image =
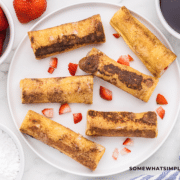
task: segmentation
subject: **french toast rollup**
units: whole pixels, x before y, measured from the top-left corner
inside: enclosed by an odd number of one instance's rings
[[[144,64],[147,68],[156,78],[160,78],[167,68],[176,58],[177,57],[171,50],[164,46],[160,40],[144,25],[132,15],[128,9],[124,6],[117,11],[111,19],[110,22],[111,26],[122,36],[124,40],[130,48],[138,57]]]
[[[100,15],[98,14],[83,20],[76,22],[64,24],[54,27],[42,30],[28,32],[29,40],[30,38],[32,48],[35,55],[36,59],[40,59],[44,58],[72,50],[86,45],[93,44],[103,43],[106,41],[105,38],[104,30]]]
[[[158,82],[158,79],[148,75],[146,75],[136,70],[131,67],[117,63],[117,62],[111,59],[102,52],[98,50],[94,47],[87,55],[87,56],[80,60],[79,63],[79,67],[84,71],[88,73],[90,73],[106,81],[107,81],[121,89],[146,102],[148,101],[156,86]]]
[[[150,111],[141,113],[125,112],[119,112],[115,111],[111,112],[105,112],[90,110],[88,110],[87,115],[87,124],[86,135],[91,136],[115,136],[132,137],[136,137],[153,138],[157,137],[158,133],[157,126],[157,116],[155,112],[154,111]]]
[[[26,78],[21,80],[20,83],[21,95],[21,99],[23,104],[38,103],[63,103],[61,104],[68,103],[79,103],[92,104],[93,100],[93,76],[89,75],[91,76],[75,76],[65,77],[43,78]]]
[[[105,148],[101,145],[89,140],[85,138],[79,134],[60,124],[39,114],[31,110],[29,110],[24,119],[20,127],[21,132],[39,140],[48,145],[56,149],[70,157],[85,166],[92,170],[95,170],[99,162],[105,151]]]

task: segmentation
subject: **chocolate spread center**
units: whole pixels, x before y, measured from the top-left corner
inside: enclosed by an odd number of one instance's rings
[[[46,55],[48,54],[55,53],[59,52],[60,53],[70,49],[74,47],[79,45],[95,43],[104,42],[105,38],[105,33],[104,35],[103,27],[101,22],[97,22],[96,25],[94,32],[87,35],[81,38],[77,37],[79,36],[75,34],[65,35],[63,35],[62,38],[58,37],[57,42],[48,46],[43,46],[37,49],[35,53],[35,55],[37,58],[41,58],[41,57]]]
[[[129,88],[137,90],[141,90],[142,89],[142,85],[141,84],[143,80],[143,77],[142,76],[137,74],[133,72],[130,72],[126,70],[122,70],[122,69],[112,64],[108,64],[110,65],[105,65],[103,69],[104,74],[105,73],[107,72],[111,74],[116,74],[118,75],[118,79],[123,83]]]
[[[90,55],[92,56],[88,56],[84,58],[81,60],[80,59],[79,66],[80,68],[87,73],[95,73],[97,71],[99,62],[99,55]]]
[[[156,125],[157,121],[157,116],[155,112],[150,111],[146,113],[145,113],[142,118],[137,120],[138,122],[142,121],[140,122],[150,125]]]

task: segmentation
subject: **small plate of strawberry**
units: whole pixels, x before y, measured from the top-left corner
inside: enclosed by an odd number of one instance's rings
[[[14,40],[14,25],[12,17],[9,11],[2,1],[0,1],[0,64],[5,61],[7,57],[11,51]]]

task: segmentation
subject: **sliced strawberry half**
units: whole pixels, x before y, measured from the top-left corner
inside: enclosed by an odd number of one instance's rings
[[[74,122],[75,124],[79,123],[82,119],[82,114],[80,113],[75,113],[73,114]]]
[[[100,93],[99,91],[101,98],[102,98],[106,100],[111,101],[112,99],[112,91],[111,91],[108,89],[102,86],[100,86]]]
[[[48,71],[51,75],[54,71],[54,68],[53,67],[49,67]]]
[[[115,148],[113,152],[112,156],[114,160],[117,160],[119,153],[117,148]]]
[[[165,111],[161,106],[157,108],[156,111],[160,118],[163,119],[165,114]]]
[[[115,33],[112,35],[116,38],[119,38],[120,36],[120,34],[116,33]]]
[[[133,146],[134,144],[133,140],[129,138],[127,138],[123,143],[123,145],[129,146]]]
[[[46,108],[42,110],[42,112],[46,117],[51,118],[53,117],[53,108]]]
[[[159,94],[158,94],[156,99],[156,103],[159,104],[163,105],[168,104],[167,100],[166,99],[163,95]]]
[[[128,55],[121,55],[117,61],[119,63],[123,65],[130,66],[129,59]]]
[[[120,151],[121,155],[125,155],[129,153],[131,153],[131,149],[130,151],[129,149],[125,147]]]
[[[77,70],[78,64],[70,63],[69,62],[68,67],[69,73],[73,76],[74,76]]]
[[[50,67],[57,68],[58,60],[56,57],[54,57],[50,59]]]
[[[62,104],[59,109],[59,115],[66,113],[71,112],[71,108],[70,107],[67,103],[63,104]]]

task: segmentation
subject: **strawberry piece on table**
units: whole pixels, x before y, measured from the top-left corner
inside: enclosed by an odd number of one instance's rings
[[[129,149],[125,147],[120,151],[121,155],[125,155],[129,153],[131,153],[131,149],[130,151]]]
[[[4,30],[0,32],[0,57],[2,54],[4,41],[6,36],[6,30]]]
[[[129,59],[128,55],[121,55],[117,61],[119,63],[123,65],[130,66]]]
[[[0,31],[6,30],[7,29],[9,25],[6,17],[1,7],[0,8]]]
[[[80,113],[75,113],[73,114],[74,122],[75,124],[79,123],[82,119],[82,114]]]
[[[133,140],[129,138],[127,138],[123,143],[123,145],[129,146],[133,146],[134,144]]]
[[[70,108],[69,104],[65,103],[66,104],[62,104],[59,109],[59,115],[66,113],[71,112],[71,108]]]
[[[116,33],[112,35],[116,38],[119,38],[120,36],[120,34]]]
[[[68,67],[69,73],[73,76],[74,76],[77,70],[78,64],[70,63],[69,62]]]
[[[58,59],[54,57],[50,59],[50,67],[57,68],[58,60]]]
[[[167,100],[166,99],[163,95],[159,94],[158,94],[156,99],[156,103],[159,104],[163,105],[168,104]]]
[[[54,71],[54,68],[53,67],[49,67],[48,71],[51,75]]]
[[[117,160],[119,153],[117,148],[115,148],[112,156],[114,160]]]
[[[42,112],[46,117],[51,118],[53,117],[53,108],[46,108],[42,110]]]
[[[47,1],[45,0],[14,0],[13,3],[13,7],[14,5],[15,12],[19,21],[22,23],[27,23],[39,17],[45,12],[47,5]]]
[[[163,119],[165,114],[165,111],[161,106],[157,108],[156,111],[160,118]]]
[[[100,86],[100,93],[99,91],[101,98],[102,98],[106,100],[111,101],[112,99],[112,91],[111,91],[108,89],[102,86]]]

